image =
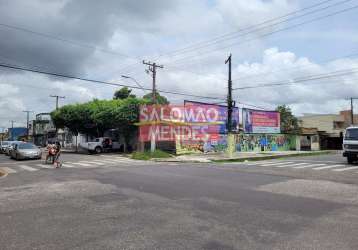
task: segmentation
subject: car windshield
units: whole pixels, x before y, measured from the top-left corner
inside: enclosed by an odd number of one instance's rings
[[[24,144],[19,144],[18,148],[21,149],[34,149],[37,147],[35,145],[28,143],[22,143]]]
[[[358,128],[354,129],[348,129],[346,130],[345,139],[351,139],[358,140]]]
[[[6,141],[5,141],[0,144],[4,145],[6,145],[10,144]]]

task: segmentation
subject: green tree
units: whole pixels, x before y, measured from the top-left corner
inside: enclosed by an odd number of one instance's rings
[[[297,134],[299,131],[299,126],[297,117],[294,116],[289,106],[283,105],[281,105],[276,108],[276,111],[280,112],[281,124],[281,131],[282,133]]]
[[[136,96],[133,94],[131,94],[132,90],[127,87],[124,87],[120,89],[115,92],[114,95],[113,99],[125,99],[131,97],[129,98],[133,98]]]
[[[72,132],[77,135],[79,133],[91,135],[100,137],[103,136],[104,132],[110,129],[118,129],[123,137],[125,142],[125,148],[136,133],[138,128],[133,124],[139,121],[139,105],[148,103],[147,100],[130,97],[125,99],[105,100],[94,100],[86,103],[80,104],[66,105],[52,112],[51,115],[53,121],[56,127],[61,128],[67,127]]]
[[[164,105],[169,104],[169,102],[165,96],[161,96],[159,92],[156,91],[155,94],[156,100],[156,104],[160,104]],[[143,96],[143,99],[147,100],[148,102],[149,100],[149,104],[153,104],[152,99],[152,92],[149,93]]]

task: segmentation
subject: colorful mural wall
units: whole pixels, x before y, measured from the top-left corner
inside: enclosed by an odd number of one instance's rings
[[[236,136],[236,151],[240,152],[259,151],[281,151],[296,150],[296,135],[276,134],[240,134]]]
[[[281,151],[296,150],[296,135],[276,134],[236,134],[234,142],[235,144],[235,152],[248,152],[271,151]],[[208,152],[224,152],[228,148],[227,135],[223,134],[216,137],[212,137],[207,140],[196,141],[188,140],[188,141],[177,138],[176,143],[176,148],[177,154]]]

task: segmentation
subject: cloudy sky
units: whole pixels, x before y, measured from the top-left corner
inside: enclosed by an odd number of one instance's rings
[[[103,1],[87,0],[0,0],[0,62],[4,64],[136,86],[132,79],[123,79],[121,75],[131,76],[146,87],[151,88],[151,79],[141,61],[150,60],[164,65],[164,69],[158,69],[158,89],[219,98],[225,98],[227,82],[227,67],[224,63],[229,53],[233,54],[233,88],[243,88],[234,91],[235,101],[272,110],[279,104],[288,104],[298,116],[304,113],[332,113],[349,108],[348,97],[358,96],[357,79],[358,63],[357,0],[249,0],[137,0],[107,0]],[[10,127],[10,120],[17,121],[16,125],[23,125],[26,117],[22,110],[32,110],[36,113],[52,111],[56,101],[48,96],[55,94],[66,96],[59,104],[83,102],[96,98],[111,98],[116,87],[54,77],[0,67],[0,127]],[[174,103],[180,103],[185,99],[218,102],[222,100],[208,100],[172,95],[166,95]],[[292,83],[287,85],[246,88],[273,83]],[[144,95],[144,90],[133,90],[138,95]]]

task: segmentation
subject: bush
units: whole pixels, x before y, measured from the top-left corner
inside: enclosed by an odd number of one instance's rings
[[[156,150],[153,152],[148,151],[142,152],[134,152],[132,155],[132,159],[141,160],[149,160],[153,158],[167,158],[172,157],[172,155],[168,153],[161,150]]]

